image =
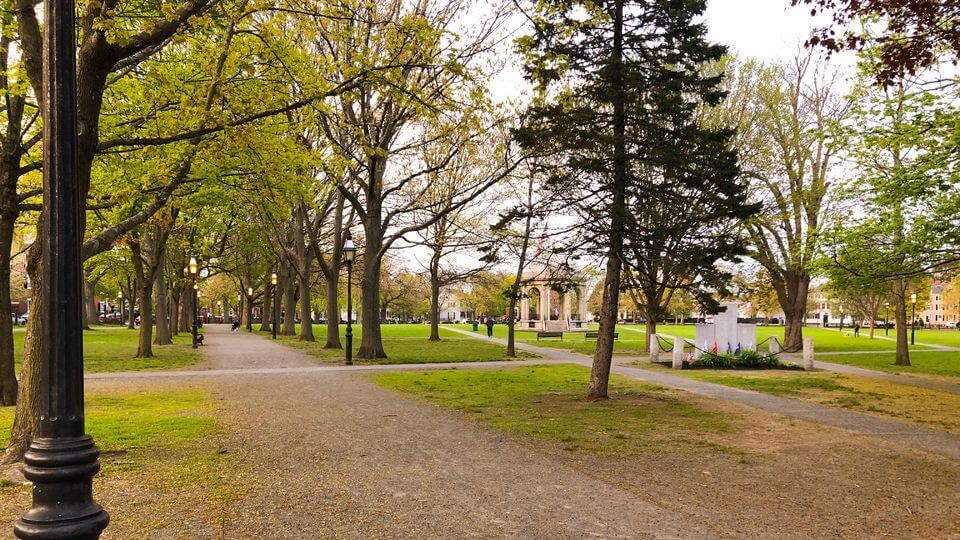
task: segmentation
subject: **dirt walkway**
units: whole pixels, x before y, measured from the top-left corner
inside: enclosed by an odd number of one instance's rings
[[[705,529],[623,490],[578,471],[436,407],[395,395],[351,373],[291,373],[259,377],[234,375],[210,379],[223,402],[232,442],[229,451],[241,461],[239,485],[249,486],[248,491],[226,510],[224,538],[406,537],[522,537],[581,538],[589,536],[614,537],[704,537]],[[283,363],[298,363],[298,353],[264,338],[212,333],[205,352],[212,366],[239,365],[236,359],[247,358]]]

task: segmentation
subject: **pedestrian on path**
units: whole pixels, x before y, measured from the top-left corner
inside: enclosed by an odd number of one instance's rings
[[[493,331],[495,323],[492,317],[488,316],[487,315],[486,320],[487,334],[488,338],[492,338],[493,336]]]
[[[860,327],[860,323],[855,321],[854,324],[854,337],[859,337]]]

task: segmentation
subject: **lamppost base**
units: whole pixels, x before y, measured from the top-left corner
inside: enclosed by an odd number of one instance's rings
[[[36,540],[57,539],[97,539],[109,523],[109,514],[93,501],[92,488],[92,478],[100,470],[99,451],[90,435],[79,437],[34,439],[24,458],[23,474],[33,485],[33,505],[13,527],[16,538]]]

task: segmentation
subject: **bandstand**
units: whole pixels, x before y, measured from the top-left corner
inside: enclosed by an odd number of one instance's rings
[[[522,294],[519,307],[518,328],[523,329],[543,331],[586,331],[588,322],[586,284],[574,282],[568,279],[562,280],[555,279],[549,272],[541,269],[534,269],[524,273],[523,285],[521,289]]]

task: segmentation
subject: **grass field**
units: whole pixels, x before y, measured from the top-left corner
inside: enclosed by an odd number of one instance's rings
[[[84,371],[88,373],[123,371],[154,370],[171,369],[195,364],[201,360],[200,354],[191,347],[191,338],[189,334],[182,334],[174,337],[174,345],[161,346],[153,345],[154,358],[134,358],[137,350],[138,330],[130,330],[125,327],[93,325],[91,329],[84,331]],[[22,358],[25,328],[19,327],[14,330],[14,354],[18,372]]]
[[[458,362],[480,362],[508,360],[505,347],[494,343],[488,343],[468,337],[443,326],[439,329],[441,342],[428,342],[429,326],[421,324],[386,324],[381,327],[384,349],[388,358],[370,362],[359,360],[356,355],[361,343],[361,328],[354,325],[354,363],[393,364]],[[278,340],[285,345],[303,350],[325,363],[338,363],[344,360],[344,350],[323,348],[326,337],[326,325],[314,325],[315,342],[300,341],[297,336],[278,336]],[[345,346],[345,326],[340,325],[341,344]],[[534,358],[535,354],[519,351],[520,358]],[[258,332],[264,336],[270,336],[270,332]]]
[[[691,370],[671,371],[672,374],[743,389],[756,391],[804,401],[843,408],[874,415],[912,422],[960,433],[960,417],[956,413],[960,408],[960,395],[888,382],[872,378],[824,372],[790,372],[760,371],[736,372],[713,370]],[[651,369],[667,369],[653,364]],[[651,368],[651,364],[647,363],[642,367]]]
[[[834,354],[818,355],[817,359],[824,362],[838,363],[893,373],[933,375],[951,377],[960,377],[960,352],[954,351],[913,351],[910,355],[911,366],[895,366],[895,354],[891,352],[872,354],[852,354],[848,355]]]
[[[730,450],[726,446],[712,441],[711,435],[729,432],[733,427],[732,420],[726,415],[696,407],[659,386],[630,380],[616,375],[611,376],[611,400],[587,401],[583,396],[589,373],[587,368],[571,365],[520,367],[496,370],[383,373],[370,376],[376,383],[391,390],[419,397],[442,406],[464,411],[481,422],[506,431],[562,444],[565,450],[624,456],[644,453],[721,452]]]
[[[143,393],[118,392],[88,393],[86,401],[87,432],[94,437],[101,450],[101,471],[94,480],[99,502],[110,508],[112,516],[111,533],[117,537],[148,537],[147,532],[165,526],[178,519],[209,519],[236,494],[233,476],[229,475],[231,456],[221,451],[218,441],[222,429],[217,419],[217,403],[207,392],[178,390]],[[30,487],[9,483],[0,490],[0,511],[10,519],[29,505]],[[6,445],[13,417],[13,407],[0,408],[0,443]],[[190,507],[170,511],[164,493],[178,492],[177,500],[189,502]]]
[[[524,343],[532,345],[568,350],[588,355],[593,355],[596,344],[596,340],[586,340],[583,333],[574,332],[564,333],[563,340],[549,339],[538,341],[536,331],[524,330],[516,330],[516,339],[518,343]],[[624,332],[618,327],[619,336],[614,346],[614,355],[643,355],[646,344],[645,337],[642,333]],[[508,327],[502,324],[494,326],[494,337],[507,339]],[[455,325],[456,328],[472,332],[472,325]],[[481,326],[476,334],[486,337],[486,328]]]

